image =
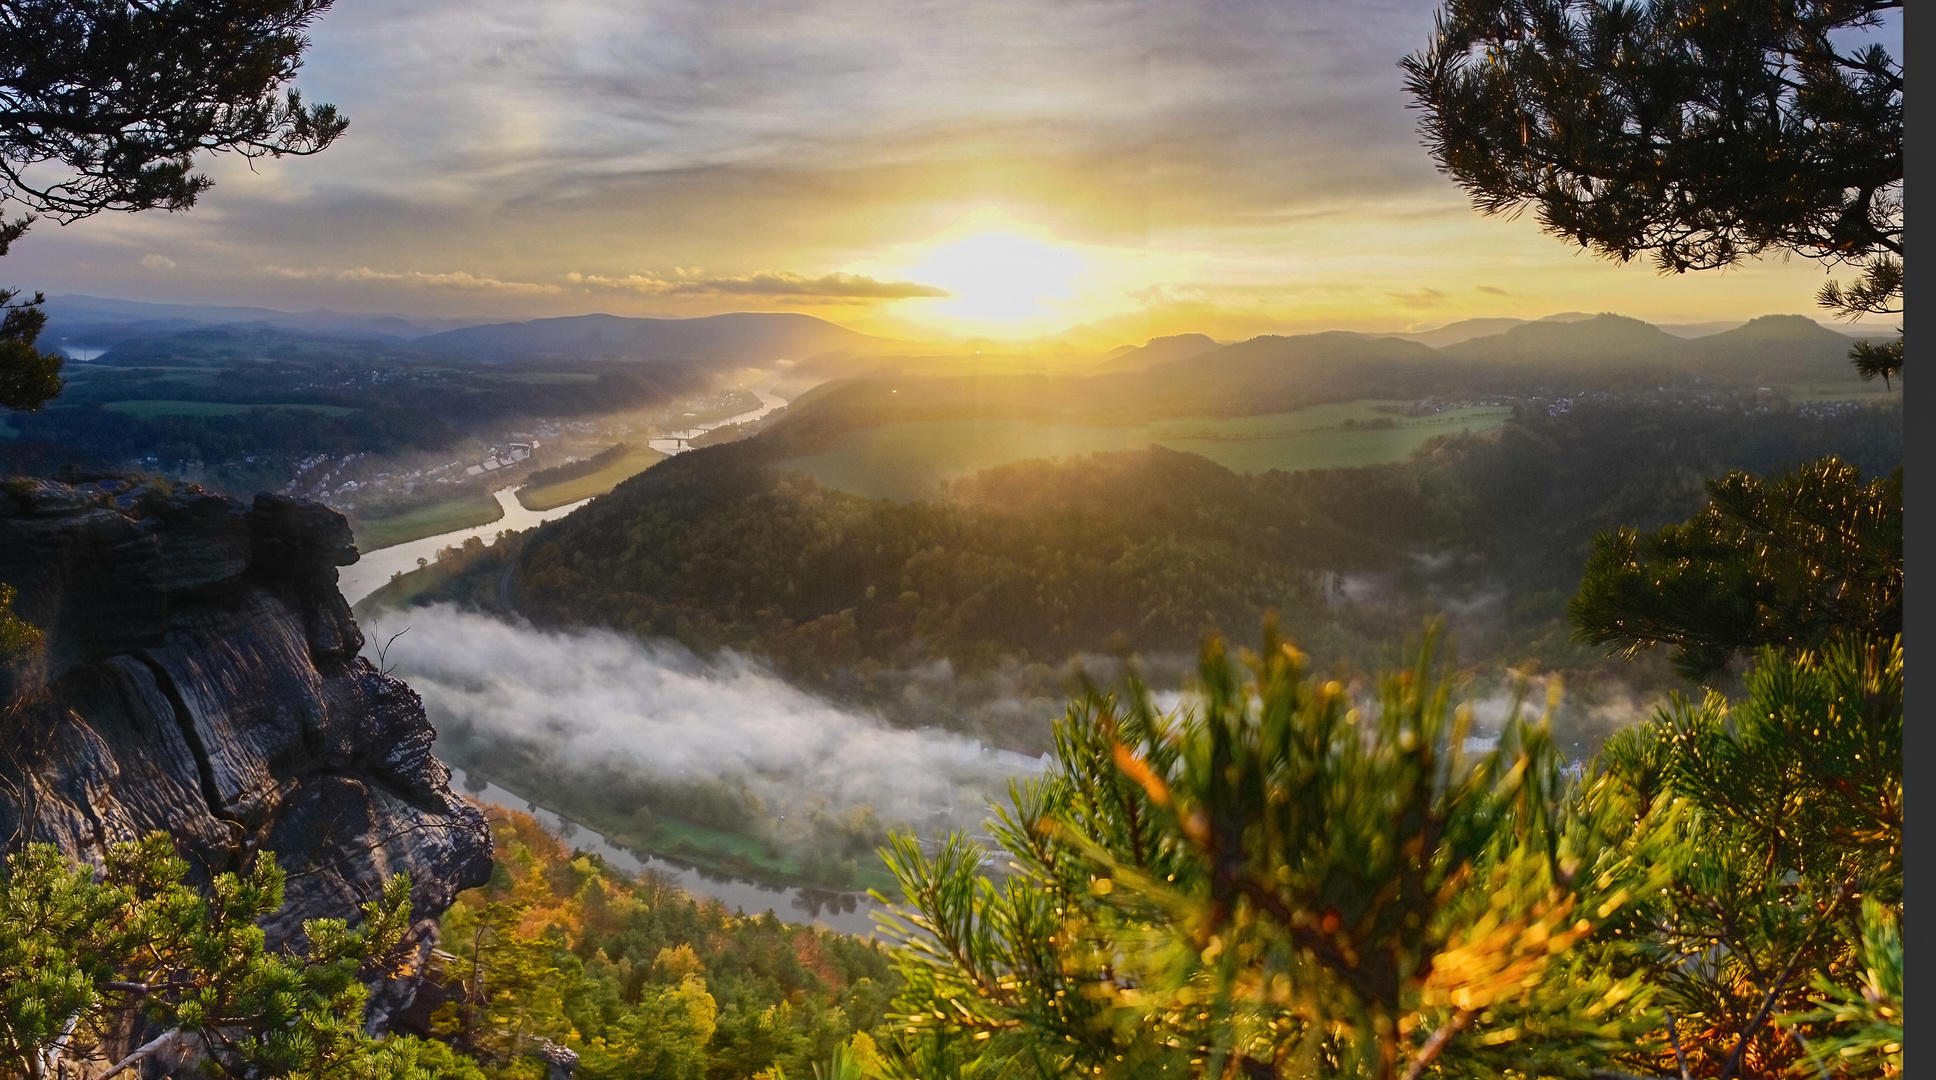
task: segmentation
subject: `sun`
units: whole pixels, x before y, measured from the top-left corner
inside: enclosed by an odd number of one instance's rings
[[[1090,269],[1087,258],[1070,247],[1012,232],[990,230],[933,243],[914,257],[906,266],[907,279],[940,286],[953,295],[932,305],[932,313],[966,321],[1007,326],[1026,325],[1054,315],[1076,297],[1079,282]]]
[[[901,300],[894,315],[952,333],[1015,337],[1059,331],[1120,304],[1142,262],[1141,253],[1073,242],[1003,211],[985,208],[967,213],[943,231],[888,247],[864,262],[847,266],[844,271],[888,280],[917,282],[947,290],[947,297]]]

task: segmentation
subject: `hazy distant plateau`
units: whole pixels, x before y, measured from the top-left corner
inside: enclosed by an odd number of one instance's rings
[[[1039,424],[1023,420],[979,419],[898,422],[842,433],[830,450],[781,462],[780,467],[808,473],[826,487],[872,497],[911,500],[936,496],[943,480],[1014,461],[1158,446],[1198,454],[1238,473],[1363,466],[1399,461],[1433,436],[1462,430],[1475,433],[1495,428],[1510,416],[1510,407],[1468,406],[1419,417],[1393,415],[1408,403],[1373,399],[1257,416],[1173,419],[1138,425]]]

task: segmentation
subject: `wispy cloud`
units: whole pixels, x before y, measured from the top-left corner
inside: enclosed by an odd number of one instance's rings
[[[1502,297],[1507,297],[1511,295],[1507,290],[1495,286],[1487,285],[1479,285],[1475,287],[1479,292]]]
[[[466,292],[556,296],[565,293],[606,294],[622,293],[646,297],[717,297],[746,296],[806,300],[879,300],[950,296],[948,291],[929,285],[904,281],[882,281],[866,276],[836,273],[813,277],[792,272],[768,271],[737,277],[706,277],[679,267],[671,277],[637,273],[619,277],[571,272],[564,275],[564,283],[505,280],[465,272],[382,271],[367,267],[341,270],[302,268],[268,264],[257,267],[260,273],[284,280],[347,283],[378,283],[409,288]],[[172,268],[174,262],[150,263],[151,255],[142,264]]]
[[[836,273],[813,277],[790,272],[766,271],[745,276],[704,278],[681,273],[671,278],[648,274],[633,274],[621,277],[567,273],[566,281],[589,288],[649,296],[756,296],[782,298],[899,299],[919,297],[946,297],[952,294],[940,287],[905,281],[882,281],[866,276]]]
[[[1436,308],[1442,306],[1446,299],[1446,294],[1439,290],[1427,287],[1422,287],[1408,292],[1392,292],[1387,294],[1392,300],[1401,306],[1414,309]]]
[[[440,273],[379,271],[366,267],[337,271],[293,268],[274,265],[266,265],[259,268],[262,273],[288,280],[311,280],[350,283],[377,283],[417,288],[473,292],[536,295],[555,295],[565,291],[563,287],[555,284],[503,280],[475,275],[462,271]]]

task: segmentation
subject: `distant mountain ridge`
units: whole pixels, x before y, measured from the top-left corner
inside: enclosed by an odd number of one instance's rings
[[[153,303],[73,294],[51,296],[42,307],[50,321],[46,332],[53,341],[82,345],[103,345],[132,336],[215,325],[248,324],[341,337],[412,339],[469,324],[475,320],[427,318],[336,312],[324,308],[300,313],[253,307]]]
[[[838,350],[867,355],[907,350],[910,343],[863,334],[812,316],[795,313],[732,313],[688,319],[634,318],[597,314],[473,326],[424,337],[415,343],[421,349],[487,360],[537,359],[726,361],[763,364],[777,359],[801,359]]]
[[[1597,316],[1581,312],[1562,312],[1533,320],[1505,317],[1486,317],[1461,320],[1425,331],[1376,333],[1365,336],[1397,338],[1441,348],[1479,338],[1503,334],[1515,327],[1534,322],[1549,323],[1571,323],[1591,320]],[[1689,324],[1651,324],[1667,334],[1684,339],[1701,338],[1739,328],[1751,320],[1715,320]],[[1830,332],[1857,339],[1884,336],[1890,331],[1858,328],[1843,330],[1827,327],[1804,316],[1786,316],[1809,322]]]
[[[1513,318],[1492,317],[1461,320],[1431,330],[1419,332],[1370,334],[1365,336],[1391,338],[1415,342],[1434,348],[1440,348],[1476,338],[1498,334],[1522,324],[1526,321]]]
[[[1725,331],[1691,338],[1674,335],[1657,326],[1619,315],[1603,314],[1580,321],[1523,323],[1497,335],[1466,340],[1439,350],[1446,355],[1468,361],[1581,374],[1708,374],[1717,379],[1778,382],[1838,381],[1854,377],[1846,358],[1853,339],[1801,315],[1767,315]]]
[[[1111,371],[1132,370],[1157,364],[1193,358],[1221,347],[1220,343],[1205,335],[1192,333],[1152,338],[1142,346],[1121,346],[1108,353],[1098,370]]]
[[[1494,335],[1470,339],[1443,347],[1440,352],[1455,358],[1490,361],[1516,365],[1548,363],[1563,356],[1571,367],[1610,368],[1646,363],[1678,354],[1687,343],[1642,320],[1607,314],[1580,320],[1526,322]]]
[[[921,353],[927,346],[858,332],[804,313],[743,312],[684,319],[640,318],[598,314],[454,326],[450,321],[318,311],[291,313],[262,308],[161,304],[66,294],[49,299],[47,344],[109,349],[100,359],[110,364],[219,364],[248,359],[385,364],[461,360],[486,363],[599,361],[678,365],[696,371],[723,365],[763,365],[781,359],[831,361],[827,375],[861,374],[845,361]],[[1799,315],[1766,316],[1738,325],[1711,323],[1664,327],[1619,315],[1563,312],[1537,320],[1474,318],[1415,333],[1373,334],[1338,331],[1294,336],[1267,335],[1226,346],[1201,333],[1169,335],[1110,350],[1090,370],[1100,375],[1144,374],[1134,381],[1200,399],[1221,383],[1218,371],[1243,371],[1276,398],[1289,392],[1280,380],[1365,382],[1363,364],[1378,367],[1391,377],[1433,385],[1510,372],[1666,374],[1692,365],[1726,378],[1792,382],[1842,378],[1852,335]]]

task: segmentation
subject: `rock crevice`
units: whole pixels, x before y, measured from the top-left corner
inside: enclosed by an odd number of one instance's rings
[[[491,837],[483,816],[449,789],[449,770],[430,753],[435,735],[414,692],[358,655],[365,642],[336,586],[337,569],[358,557],[345,519],[319,504],[263,494],[251,506],[194,489],[172,493],[117,477],[67,476],[64,482],[11,478],[0,482],[0,581],[17,589],[16,612],[45,633],[38,655],[0,668],[0,845],[49,840],[82,860],[98,861],[110,844],[158,829],[169,832],[202,877],[237,866],[253,852],[272,851],[288,873],[285,908],[266,929],[275,940],[290,940],[308,917],[349,917],[396,872],[410,873],[417,916],[439,915],[459,891],[489,880]]]

